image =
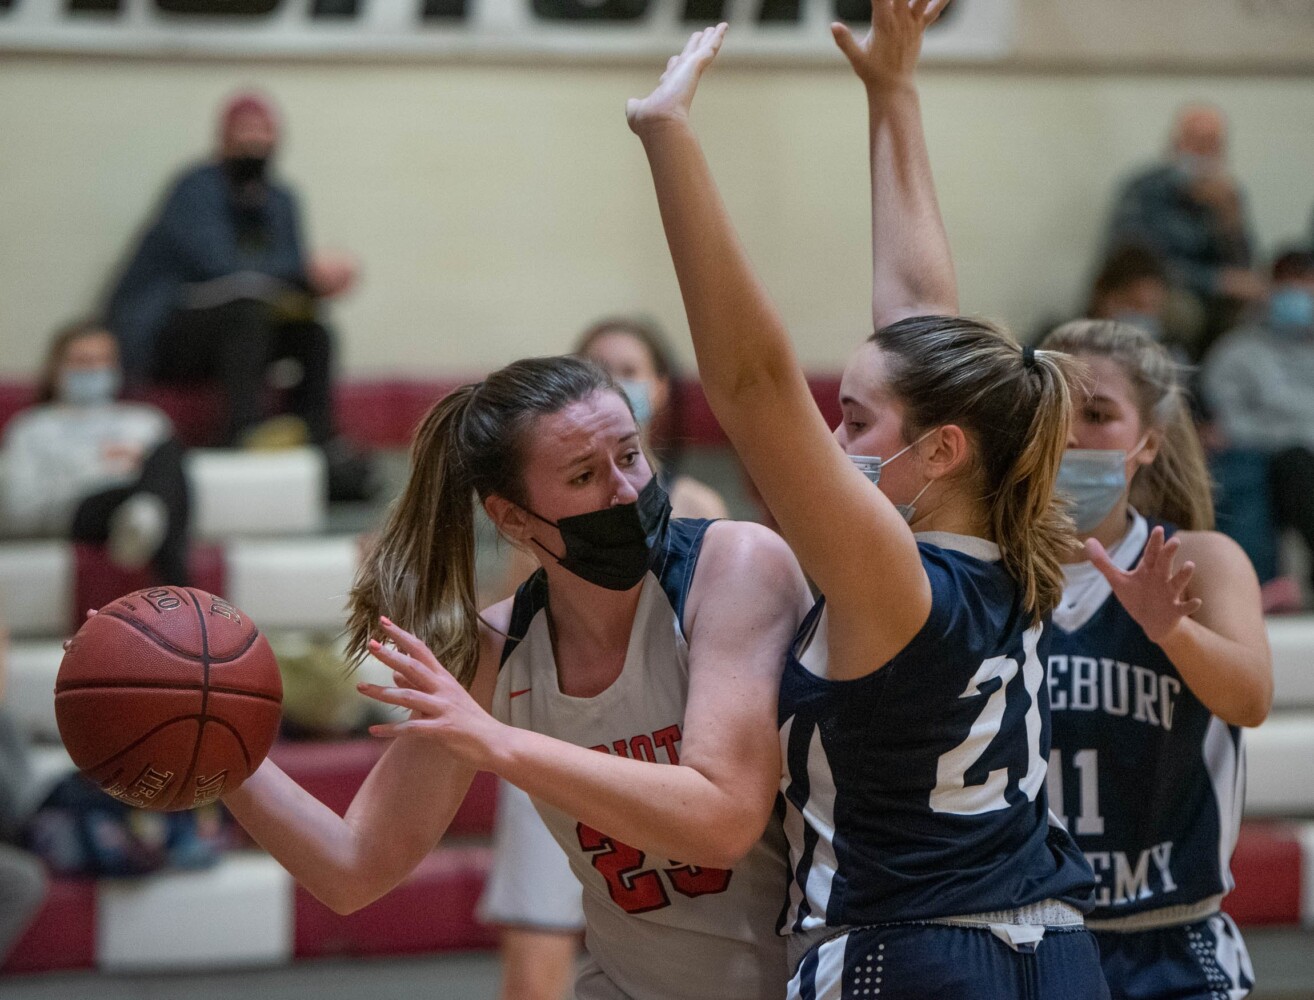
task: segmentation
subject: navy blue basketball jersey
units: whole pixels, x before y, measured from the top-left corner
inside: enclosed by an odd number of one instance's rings
[[[1198,904],[1202,913],[1216,911],[1219,898],[1232,888],[1229,864],[1239,828],[1244,786],[1244,753],[1240,730],[1219,720],[1192,694],[1169,659],[1122,607],[1107,582],[1090,563],[1069,568],[1064,603],[1056,613],[1048,670],[1054,732],[1048,780],[1052,809],[1063,818],[1095,872],[1097,882],[1095,919],[1106,919]],[[1137,513],[1127,536],[1109,554],[1126,571],[1140,560],[1153,525]]]
[[[786,665],[779,712],[784,763],[785,828],[791,851],[791,886],[782,932],[808,935],[822,928],[939,918],[1007,910],[1050,899],[1089,908],[1092,875],[1067,833],[1051,821],[1044,784],[1051,735],[1042,643],[1049,625],[1033,623],[1021,607],[1019,589],[998,561],[998,547],[980,539],[937,533],[918,535],[919,550],[932,587],[932,607],[926,624],[908,645],[878,671],[856,680],[834,681],[822,677],[825,652],[824,597],[806,619]]]

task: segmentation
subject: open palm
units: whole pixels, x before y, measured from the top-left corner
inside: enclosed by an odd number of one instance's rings
[[[631,99],[627,102],[626,113],[631,129],[639,133],[645,125],[676,119],[686,119],[701,76],[719,51],[728,26],[723,23],[692,34],[682,51],[669,60],[656,88],[647,97]]]
[[[1194,614],[1202,604],[1199,598],[1186,598],[1186,590],[1195,570],[1195,564],[1187,560],[1178,570],[1174,564],[1181,540],[1175,537],[1166,541],[1163,528],[1157,526],[1152,532],[1140,561],[1132,571],[1123,571],[1112,563],[1102,545],[1095,539],[1088,539],[1085,546],[1087,555],[1109,582],[1116,596],[1125,609],[1142,628],[1152,642],[1159,643],[1184,619]]]
[[[872,0],[872,27],[865,37],[859,40],[846,25],[836,22],[831,27],[833,37],[859,77],[869,86],[892,86],[911,80],[920,54],[925,30],[938,19],[950,0]]]

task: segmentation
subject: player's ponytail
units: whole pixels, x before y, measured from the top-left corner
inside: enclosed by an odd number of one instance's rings
[[[368,653],[368,640],[381,637],[378,618],[383,614],[424,641],[447,670],[467,688],[473,679],[479,657],[479,616],[475,570],[475,502],[496,494],[522,506],[526,503],[522,472],[526,438],[535,420],[603,389],[624,396],[602,369],[574,357],[551,357],[517,361],[489,375],[483,382],[461,387],[434,405],[419,425],[412,444],[410,475],[402,493],[389,509],[386,523],[362,561],[351,594],[346,632],[349,657],[356,663]]]
[[[1073,355],[1105,357],[1116,362],[1133,387],[1143,428],[1159,430],[1162,438],[1154,462],[1139,468],[1131,483],[1130,503],[1143,514],[1169,522],[1185,530],[1211,530],[1214,525],[1212,489],[1203,451],[1196,433],[1178,367],[1160,343],[1135,326],[1112,321],[1080,320],[1061,325],[1044,339],[1044,348]]]
[[[890,358],[889,385],[905,408],[904,440],[911,441],[936,426],[956,424],[966,432],[974,445],[973,462],[962,488],[979,491],[985,519],[1008,572],[1018,585],[1022,608],[1035,621],[1058,606],[1063,586],[1061,562],[1075,547],[1073,526],[1053,491],[1067,439],[1071,414],[1068,375],[1073,362],[1058,355],[1021,349],[1010,336],[989,324],[963,317],[929,316],[905,319],[878,332],[871,340]]]
[[[468,384],[455,390],[430,409],[416,430],[410,453],[411,471],[403,492],[390,507],[385,525],[362,560],[351,595],[347,630],[349,656],[354,663],[366,656],[369,638],[380,637],[379,616],[385,614],[423,640],[452,674],[468,688],[473,676],[479,648],[476,595],[473,493],[462,452],[460,426],[477,388]]]

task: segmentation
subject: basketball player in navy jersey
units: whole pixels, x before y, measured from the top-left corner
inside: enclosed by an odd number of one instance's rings
[[[811,598],[785,542],[758,525],[675,519],[642,449],[633,412],[617,384],[602,370],[576,358],[519,361],[439,401],[416,431],[409,482],[357,577],[348,632],[355,653],[368,651],[396,671],[397,686],[360,685],[364,694],[411,710],[410,720],[374,728],[377,736],[396,737],[340,819],[268,761],[225,801],[244,827],[317,897],[341,913],[367,904],[397,884],[434,848],[478,769],[492,770],[531,794],[583,886],[587,958],[574,992],[578,1000],[777,1000],[785,975],[785,949],[775,930],[786,871],[779,819],[773,818],[780,766],[774,714],[785,650]],[[539,554],[542,566],[511,598],[478,614],[474,602],[474,497],[506,538]]]
[[[783,927],[793,943],[789,997],[1009,1000],[1106,998],[1094,939],[1081,922],[1092,896],[1092,873],[1065,830],[1050,823],[1044,780],[1049,751],[1049,713],[1042,643],[1062,588],[1061,557],[1074,542],[1053,490],[1069,427],[1068,360],[1050,352],[1029,352],[995,328],[958,316],[953,271],[922,264],[949,258],[926,158],[912,76],[925,29],[939,11],[939,3],[875,0],[872,33],[861,42],[837,25],[837,40],[868,87],[872,130],[876,334],[849,362],[842,383],[843,422],[832,437],[814,403],[783,326],[737,240],[688,118],[696,83],[721,46],[725,25],[696,34],[646,99],[630,101],[627,118],[645,146],[708,400],[805,570],[825,595],[804,623],[785,668],[779,714],[792,879]]]
[[[1241,727],[1261,724],[1271,705],[1273,681],[1257,577],[1240,547],[1214,530],[1209,477],[1173,363],[1163,348],[1136,327],[1106,321],[1079,321],[1057,328],[1045,341],[1046,348],[1075,355],[1088,367],[1058,485],[1075,501],[1075,520],[1089,559],[1066,565],[1064,600],[1055,612],[1048,678],[1054,715],[1049,774],[1050,806],[1063,817],[1097,876],[1096,908],[1087,920],[1099,940],[1103,966],[1114,1000],[1236,1000],[1253,986],[1253,971],[1236,926],[1218,907],[1232,885],[1229,864],[1240,824],[1245,774]]]

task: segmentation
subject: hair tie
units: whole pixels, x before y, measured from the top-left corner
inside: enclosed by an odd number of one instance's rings
[[[1030,345],[1025,345],[1022,349],[1022,359],[1024,367],[1029,369],[1035,367],[1036,361],[1036,351],[1034,347]]]

